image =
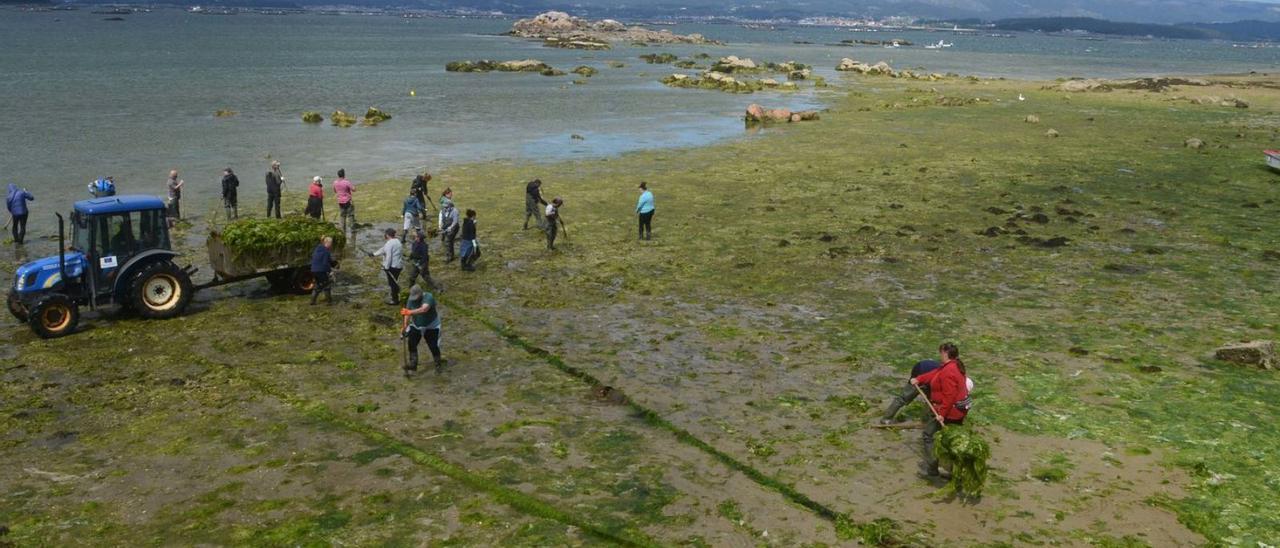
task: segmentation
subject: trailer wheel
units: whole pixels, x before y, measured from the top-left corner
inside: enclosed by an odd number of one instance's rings
[[[7,301],[8,311],[20,322],[27,322],[29,318],[27,308],[21,301],[17,293],[12,291],[8,294]]]
[[[129,294],[129,301],[132,308],[145,318],[152,319],[165,319],[177,316],[184,312],[194,293],[194,289],[188,274],[169,261],[161,261],[148,266],[133,280]]]
[[[292,290],[300,294],[310,293],[315,289],[317,284],[315,276],[308,267],[301,267],[295,270],[292,279]]]
[[[74,331],[79,321],[79,313],[78,306],[67,296],[60,294],[51,294],[40,299],[31,310],[28,322],[32,330],[42,338],[55,338],[64,336]]]

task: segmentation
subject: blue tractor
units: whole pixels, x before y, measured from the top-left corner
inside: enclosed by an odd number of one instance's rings
[[[190,280],[194,269],[178,267],[173,261],[179,254],[172,250],[165,205],[160,199],[151,196],[124,195],[97,198],[76,202],[70,217],[72,232],[69,246],[65,240],[65,219],[59,214],[59,254],[22,265],[17,270],[14,285],[6,300],[10,312],[21,321],[28,323],[35,333],[44,338],[60,337],[73,332],[79,321],[81,307],[95,308],[114,304],[135,311],[144,318],[170,318],[184,313],[196,289]]]

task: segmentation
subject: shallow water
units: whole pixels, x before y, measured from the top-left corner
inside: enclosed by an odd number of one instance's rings
[[[6,8],[0,22],[0,140],[6,153],[0,183],[17,182],[38,194],[31,225],[34,238],[52,232],[51,209],[66,210],[71,200],[86,198],[85,184],[99,176],[114,175],[122,193],[162,194],[167,170],[178,167],[187,183],[185,212],[204,212],[217,198],[222,167],[233,166],[242,180],[241,199],[247,211],[257,211],[263,196],[262,178],[270,159],[279,159],[295,191],[314,174],[330,180],[341,166],[356,183],[457,163],[497,159],[535,161],[612,155],[645,148],[696,146],[743,135],[740,113],[751,102],[805,109],[823,104],[813,92],[736,95],[666,88],[656,81],[673,67],[641,63],[637,56],[647,52],[735,54],[776,61],[793,59],[818,66],[817,73],[834,77],[833,67],[842,56],[968,74],[1041,78],[1078,74],[1101,75],[1224,72],[1275,67],[1280,49],[1237,49],[1223,43],[1110,40],[1101,42],[1024,34],[1015,39],[930,33],[856,33],[841,29],[794,27],[779,31],[750,30],[730,25],[678,25],[674,32],[697,32],[733,44],[727,47],[636,48],[624,44],[609,52],[546,49],[534,42],[496,35],[510,27],[510,20],[406,19],[383,16],[263,15],[201,16],[170,9],[126,16],[124,21],[109,21],[88,11],[28,13]],[[573,76],[548,78],[535,74],[453,74],[443,71],[446,61],[478,58],[504,59],[539,58],[565,71],[584,64],[601,69],[586,85],[572,85]],[[395,117],[377,128],[302,124],[300,112],[341,109],[357,114],[376,105]],[[882,39],[899,36],[922,44],[944,38],[956,45],[949,50],[824,46],[845,39]],[[214,118],[217,109],[234,109],[234,117]],[[626,69],[607,68],[610,59],[626,62]]]

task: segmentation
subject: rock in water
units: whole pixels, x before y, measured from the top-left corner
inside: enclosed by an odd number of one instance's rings
[[[752,104],[747,107],[745,118],[747,122],[761,122],[765,121],[766,111],[760,104]]]
[[[586,77],[591,77],[597,74],[597,69],[585,65],[576,67],[572,72],[579,75]]]
[[[349,127],[357,122],[356,117],[340,110],[337,110],[332,113],[330,117],[332,125],[340,127]]]
[[[1215,353],[1216,359],[1240,365],[1256,366],[1261,369],[1272,369],[1276,367],[1276,356],[1274,343],[1270,341],[1251,341],[1240,343],[1231,343],[1218,348]]]
[[[307,111],[301,114],[302,122],[309,123],[319,123],[323,122],[324,118],[320,113],[312,111]]]
[[[549,11],[528,19],[522,19],[513,24],[510,35],[528,38],[556,39],[591,43],[595,44],[613,42],[713,44],[718,42],[709,41],[700,34],[692,34],[684,36],[674,34],[667,30],[651,30],[640,27],[629,27],[618,21],[609,19],[593,22],[558,11]],[[605,49],[588,47],[582,49]]]
[[[1197,138],[1189,138],[1184,141],[1184,148],[1190,148],[1196,150],[1203,149],[1205,145],[1203,141]]]
[[[362,121],[363,124],[367,126],[374,126],[384,121],[391,119],[391,115],[375,107],[369,107],[366,112]]]

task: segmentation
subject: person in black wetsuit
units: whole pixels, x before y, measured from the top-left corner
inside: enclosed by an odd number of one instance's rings
[[[549,205],[542,197],[540,188],[542,183],[539,179],[535,179],[526,184],[526,201],[525,205],[526,213],[526,217],[524,223],[524,229],[529,229],[528,222],[531,217],[535,219],[538,228],[543,228],[544,221],[541,208]]]
[[[914,386],[908,382],[904,386],[899,394],[895,396],[879,422],[886,425],[895,423],[898,412],[904,407],[916,399],[919,394]],[[935,360],[923,360],[916,363],[913,367],[909,378],[913,379],[925,373],[935,370],[940,366],[940,362]],[[928,393],[928,386],[920,387]]]

